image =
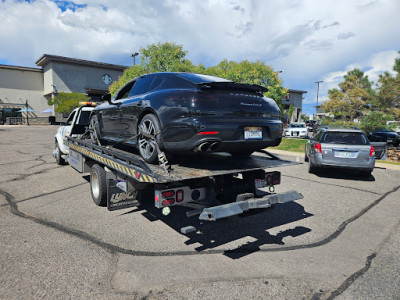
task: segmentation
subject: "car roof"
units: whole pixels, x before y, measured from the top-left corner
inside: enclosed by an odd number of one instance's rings
[[[359,129],[355,128],[331,128],[327,127],[329,128],[321,128],[321,130],[332,132],[358,132],[363,133],[363,131]]]

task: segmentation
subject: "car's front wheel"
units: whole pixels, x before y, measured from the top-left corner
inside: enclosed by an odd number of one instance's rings
[[[145,161],[149,163],[156,163],[158,160],[158,149],[162,148],[161,126],[158,119],[155,115],[151,114],[146,114],[140,122],[138,128],[138,147],[140,154]]]

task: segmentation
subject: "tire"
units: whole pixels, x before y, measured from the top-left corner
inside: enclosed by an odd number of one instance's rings
[[[89,126],[90,130],[90,136],[92,143],[96,145],[100,145],[100,128],[98,119],[97,115],[93,115],[90,120]]]
[[[313,174],[315,174],[316,170],[315,166],[312,164],[311,160],[309,160],[308,165],[308,173]]]
[[[304,161],[307,162],[309,162],[309,159],[307,154],[307,150],[305,149]]]
[[[156,116],[152,114],[146,114],[140,122],[138,126],[138,134],[137,145],[140,154],[143,159],[148,163],[155,164],[158,160],[158,153],[156,144],[157,142],[158,148],[162,149],[163,145],[161,131],[161,126]]]
[[[107,206],[107,190],[106,173],[104,169],[100,165],[96,164],[94,164],[91,169],[90,178],[90,185],[92,198],[95,204],[98,206],[104,207]]]
[[[57,141],[56,139],[55,144],[55,157],[57,165],[65,165],[66,163],[66,162],[63,157],[62,159],[62,154]]]

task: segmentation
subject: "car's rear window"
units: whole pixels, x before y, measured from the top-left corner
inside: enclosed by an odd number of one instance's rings
[[[347,145],[369,145],[369,142],[367,138],[364,133],[358,132],[326,132],[324,136],[323,135],[320,142],[323,143],[346,144]]]
[[[232,82],[226,79],[214,76],[199,74],[183,73],[179,73],[181,74],[177,74],[177,76],[181,77],[195,84],[211,82]]]

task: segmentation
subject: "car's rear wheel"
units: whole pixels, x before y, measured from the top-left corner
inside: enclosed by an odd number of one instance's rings
[[[313,174],[316,172],[316,167],[312,164],[311,160],[309,160],[308,167],[308,173]]]
[[[309,159],[307,154],[307,150],[305,150],[305,154],[304,159],[305,162],[309,162]]]
[[[140,122],[138,128],[138,147],[140,154],[145,161],[149,163],[156,163],[158,160],[158,149],[162,148],[161,126],[158,119],[155,115],[151,114],[146,114]]]
[[[97,144],[95,145],[100,145],[100,128],[98,118],[96,115],[93,115],[90,120],[89,126],[90,136],[92,143]]]

